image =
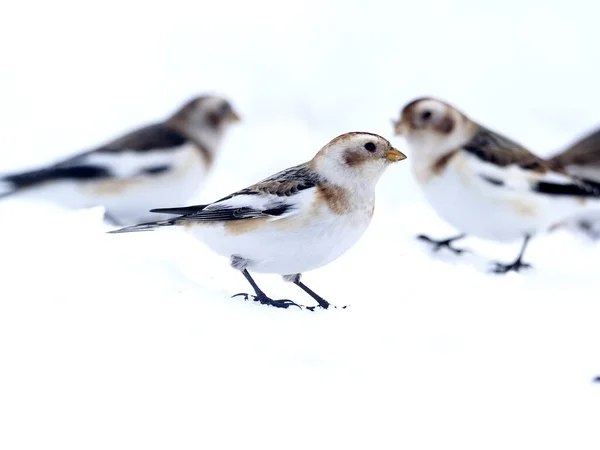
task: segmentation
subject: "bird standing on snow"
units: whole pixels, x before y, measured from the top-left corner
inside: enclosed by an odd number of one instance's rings
[[[550,170],[546,162],[518,144],[476,123],[450,105],[433,98],[422,98],[407,104],[402,110],[400,120],[395,123],[396,134],[404,136],[412,152],[411,159],[413,172],[427,199],[439,215],[464,233],[451,238],[437,241],[422,235],[418,237],[433,244],[436,249],[446,247],[458,253],[462,250],[452,248],[451,242],[469,235],[497,241],[523,240],[523,244],[517,259],[511,264],[495,263],[495,273],[504,273],[530,267],[521,261],[528,242],[535,233],[545,231],[561,220],[583,210],[590,204],[587,200],[600,195],[595,189],[565,174]],[[596,202],[596,208],[600,208],[600,202]]]
[[[331,263],[354,245],[367,229],[373,215],[376,183],[390,163],[404,159],[404,155],[393,147],[387,140],[375,134],[354,132],[339,136],[323,147],[311,161],[285,170],[208,205],[152,210],[178,216],[172,219],[147,223],[116,230],[111,233],[152,230],[158,228],[179,226],[204,242],[216,253],[230,258],[231,265],[242,272],[254,289],[256,301],[277,307],[301,306],[289,300],[272,300],[257,286],[248,271],[282,274],[285,280],[295,283],[317,301],[320,308],[328,308],[330,304],[300,282],[301,273]]]
[[[166,202],[186,202],[200,189],[203,180],[213,163],[225,131],[231,123],[240,119],[227,100],[214,96],[199,96],[190,100],[165,121],[140,128],[97,148],[44,168],[0,177],[0,197],[26,192],[54,201],[68,208],[82,208],[102,205],[105,209],[107,218],[122,225],[131,224],[150,219],[149,209]]]
[[[599,129],[577,141],[564,151],[546,161],[551,169],[564,171],[582,180],[586,183],[600,188],[600,129]],[[576,232],[580,232],[595,240],[600,239],[600,211],[594,212],[587,212],[566,221],[562,225]]]

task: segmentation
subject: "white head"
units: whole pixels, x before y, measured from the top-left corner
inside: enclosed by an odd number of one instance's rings
[[[389,141],[378,135],[364,132],[352,132],[338,136],[321,149],[313,159],[310,164],[331,182],[344,187],[355,188],[374,186],[386,168],[392,163],[407,158],[404,154],[392,147]]]
[[[210,95],[203,95],[192,98],[176,111],[167,121],[179,129],[186,134],[195,139],[211,150],[216,149],[229,125],[240,120],[240,117],[227,100],[221,97]]]
[[[468,142],[476,131],[478,126],[462,113],[452,106],[434,98],[420,98],[409,103],[402,109],[399,120],[394,122],[395,134],[404,136],[412,152],[411,158],[420,159],[436,159]]]

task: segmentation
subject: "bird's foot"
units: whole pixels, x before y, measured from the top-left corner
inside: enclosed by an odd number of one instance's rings
[[[453,238],[441,240],[435,240],[425,235],[418,235],[417,239],[431,244],[433,248],[433,252],[438,252],[440,249],[445,248],[449,250],[458,255],[460,255],[466,252],[469,252],[469,250],[456,248],[451,245],[456,238]]]
[[[305,306],[302,308],[312,311],[314,311],[318,309],[345,309],[349,307],[351,305],[339,306],[332,305],[328,303],[325,305],[326,304],[320,305],[322,304],[315,306]]]
[[[239,296],[244,297],[244,300],[249,300],[256,301],[264,305],[274,306],[273,307],[286,309],[292,306],[297,307],[301,309],[307,308],[294,302],[290,300],[285,299],[279,300],[275,300],[271,299],[264,294],[260,295],[252,295],[245,293],[239,293],[231,297],[233,298]]]
[[[495,262],[493,267],[491,271],[498,274],[505,274],[511,271],[519,272],[523,269],[529,269],[533,267],[530,264],[524,263],[520,260],[518,260],[513,263],[509,264],[505,264],[497,262]]]

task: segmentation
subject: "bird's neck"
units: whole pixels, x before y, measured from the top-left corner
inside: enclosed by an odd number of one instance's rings
[[[222,141],[224,132],[220,127],[213,127],[207,124],[203,126],[187,126],[178,121],[171,121],[169,124],[185,135],[196,147],[204,160],[207,167],[213,166],[216,154]]]

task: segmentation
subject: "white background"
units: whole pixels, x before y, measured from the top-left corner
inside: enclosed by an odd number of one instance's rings
[[[473,240],[464,242],[477,255],[466,259],[434,258],[412,238],[421,231],[441,236],[455,232],[429,209],[412,180],[407,161],[390,168],[379,185],[374,225],[356,247],[330,266],[306,275],[306,283],[334,304],[352,304],[348,310],[317,313],[273,310],[228,297],[248,288],[242,277],[202,246],[179,234],[105,236],[99,211],[65,212],[51,205],[10,199],[0,204],[0,445],[4,449],[199,449],[244,448],[501,449],[600,449],[600,387],[590,382],[600,371],[599,249],[562,231],[535,239],[526,257],[536,270],[497,278],[484,272],[489,259],[512,260],[519,247]],[[46,163],[96,145],[135,126],[166,116],[193,94],[215,91],[229,97],[244,119],[226,138],[215,172],[197,201],[209,201],[309,158],[330,139],[346,131],[370,131],[384,135],[405,152],[404,142],[391,136],[390,120],[406,102],[424,95],[440,96],[482,123],[525,144],[541,155],[549,155],[600,123],[598,7],[589,1],[419,1],[308,1],[298,2],[106,1],[93,3],[57,0],[3,4],[0,13],[0,173]],[[310,303],[302,293],[273,276],[256,277],[270,295]]]

